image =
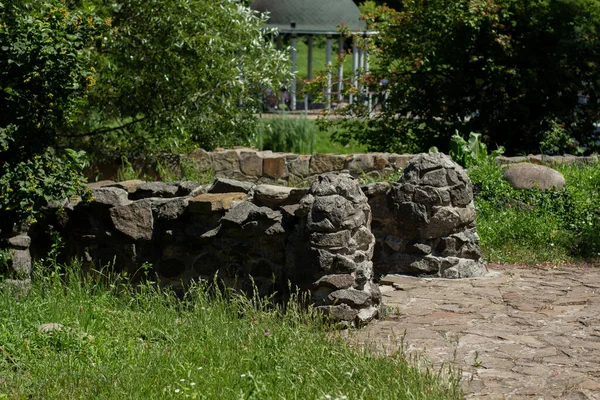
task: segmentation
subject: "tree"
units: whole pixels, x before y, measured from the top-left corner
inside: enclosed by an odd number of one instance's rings
[[[378,52],[379,66],[375,73],[390,80],[390,96],[383,111],[375,116],[369,114],[362,104],[357,104],[346,114],[363,118],[359,126],[348,118],[337,122],[348,127],[354,136],[374,149],[402,151],[426,151],[431,145],[447,151],[451,136],[458,130],[464,136],[473,131],[482,133],[485,140],[492,145],[504,145],[510,153],[539,151],[539,144],[549,142],[564,143],[568,147],[560,150],[572,152],[597,149],[593,135],[593,124],[599,120],[600,68],[600,2],[593,0],[427,0],[406,0],[400,12],[380,8],[378,13],[369,16],[371,27],[381,33],[373,39],[372,50]]]
[[[71,150],[56,148],[56,132],[70,123],[76,108],[94,82],[93,72],[86,49],[101,32],[103,22],[83,13],[71,13],[57,0],[31,0],[22,2],[0,3],[0,111],[0,208],[4,229],[10,229],[15,222],[35,222],[36,216],[48,201],[59,200],[81,194],[85,186],[81,172],[83,167],[82,153]]]
[[[111,25],[111,31],[97,42],[96,50],[97,84],[91,92],[77,127],[63,134],[69,141],[85,148],[102,149],[108,156],[119,154],[147,154],[158,151],[181,152],[192,146],[201,146],[208,149],[235,144],[246,144],[254,130],[260,95],[266,88],[280,86],[282,80],[289,78],[289,66],[286,56],[273,47],[263,27],[264,20],[253,11],[234,0],[168,0],[158,1],[136,0],[116,1],[96,1],[92,3],[94,10],[104,16]]]

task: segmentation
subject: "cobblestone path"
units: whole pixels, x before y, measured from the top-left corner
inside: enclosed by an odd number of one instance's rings
[[[407,354],[420,354],[432,363],[435,369],[446,362],[462,371],[462,381],[467,399],[600,399],[600,266],[583,265],[540,268],[489,264],[490,273],[486,277],[461,280],[427,279],[390,275],[382,280],[383,303],[388,307],[388,316],[360,330],[349,333],[353,341],[393,351],[403,344]]]

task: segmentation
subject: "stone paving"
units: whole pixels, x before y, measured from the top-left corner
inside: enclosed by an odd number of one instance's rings
[[[467,399],[600,399],[600,266],[585,265],[550,267],[532,267],[489,264],[489,272],[485,277],[460,280],[432,279],[390,275],[382,280],[383,303],[388,307],[388,316],[358,331],[349,332],[352,341],[393,351],[403,346],[407,355],[421,355],[436,368],[448,363],[461,372],[464,390]]]

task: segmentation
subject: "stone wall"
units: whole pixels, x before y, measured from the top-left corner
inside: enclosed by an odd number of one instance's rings
[[[309,292],[312,303],[335,320],[362,325],[378,315],[381,298],[376,279],[388,272],[451,278],[477,276],[485,273],[475,227],[472,186],[463,169],[443,154],[423,154],[413,157],[397,183],[380,182],[361,186],[349,173],[317,174],[309,188],[296,188],[218,178],[210,185],[201,185],[191,182],[147,182],[137,181],[90,183],[93,196],[92,203],[64,203],[65,212],[59,213],[55,221],[47,221],[46,228],[62,233],[68,257],[80,258],[87,269],[111,265],[137,279],[145,262],[151,265],[161,282],[177,288],[199,278],[212,280],[215,276],[226,285],[244,290],[258,290],[262,295],[274,292],[285,295],[289,284]],[[25,251],[30,241],[26,233],[10,238],[16,251]]]
[[[160,177],[158,164],[179,176],[183,176],[186,168],[193,167],[196,171],[214,173],[215,177],[229,178],[251,182],[296,185],[320,174],[331,172],[346,172],[355,177],[367,176],[374,178],[381,178],[404,168],[415,155],[411,154],[375,153],[341,155],[325,154],[301,155],[289,153],[276,153],[269,151],[259,151],[247,148],[237,148],[229,150],[217,150],[210,152],[198,149],[187,155],[161,155],[152,160],[142,159],[132,160],[134,170],[139,171],[140,175],[155,179]],[[549,165],[567,163],[589,163],[598,161],[598,155],[585,157],[563,156],[530,155],[517,157],[497,157],[499,164],[509,164],[527,161],[538,164]],[[95,163],[85,173],[91,181],[116,179],[120,162]]]

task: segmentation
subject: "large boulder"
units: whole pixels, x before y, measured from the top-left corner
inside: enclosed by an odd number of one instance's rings
[[[529,163],[520,163],[509,166],[509,168],[504,171],[503,176],[514,189],[532,189],[536,188],[542,190],[546,190],[554,188],[559,190],[563,188],[565,184],[565,178],[561,173],[551,168],[545,166]]]

